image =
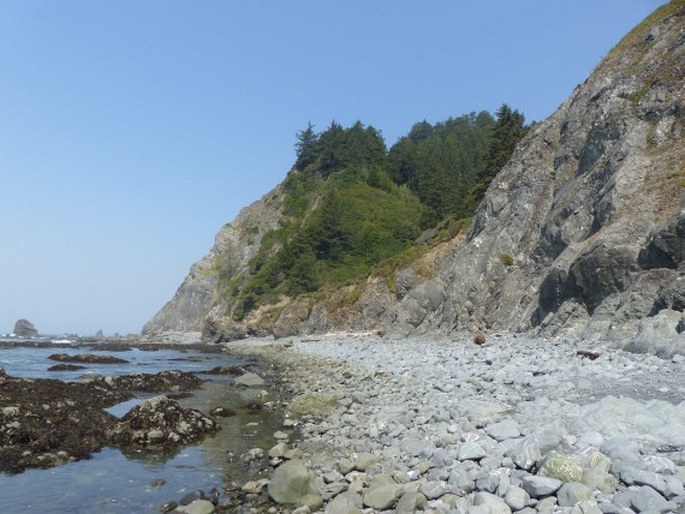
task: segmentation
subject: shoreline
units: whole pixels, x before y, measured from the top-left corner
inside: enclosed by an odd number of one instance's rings
[[[465,338],[453,340],[391,339],[368,335],[333,335],[314,337],[242,340],[221,345],[236,355],[258,359],[266,374],[277,370],[281,386],[290,392],[284,410],[299,430],[300,462],[308,469],[323,507],[315,502],[306,509],[324,508],[326,512],[348,512],[345,508],[377,510],[483,512],[625,512],[627,508],[671,512],[685,507],[685,359],[664,360],[654,356],[632,354],[603,345],[586,346],[579,342],[538,339],[523,335],[493,337],[481,348]],[[558,461],[576,471],[567,476],[554,467]],[[598,351],[595,361],[578,354],[579,350]],[[547,491],[538,482],[551,482],[552,491]]]

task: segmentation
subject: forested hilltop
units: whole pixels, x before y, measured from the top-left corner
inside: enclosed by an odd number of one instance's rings
[[[202,330],[207,340],[227,340],[255,334],[281,336],[343,330],[380,330],[398,335],[445,334],[481,328],[610,340],[634,350],[664,354],[685,353],[685,209],[685,117],[685,67],[681,66],[685,48],[685,0],[674,0],[656,10],[624,38],[549,119],[526,128],[522,114],[505,105],[494,114],[475,113],[434,124],[419,122],[388,150],[379,130],[361,123],[345,128],[334,122],[320,133],[310,125],[296,135],[297,160],[283,183],[242,212],[218,233],[214,247],[191,271],[173,299],[143,328],[146,334],[174,331]]]
[[[523,115],[504,104],[498,111],[496,120],[487,112],[474,113],[433,125],[425,121],[418,123],[388,151],[380,131],[359,122],[346,129],[334,121],[324,132],[317,133],[311,125],[297,135],[297,161],[284,182],[283,215],[280,226],[264,235],[258,253],[251,261],[247,274],[237,275],[228,271],[220,275],[220,289],[222,296],[238,297],[238,302],[229,314],[237,321],[241,321],[259,305],[278,303],[282,296],[294,297],[327,288],[351,284],[367,277],[374,267],[391,257],[414,248],[422,232],[445,221],[447,230],[459,230],[467,225],[487,185],[508,158],[525,131]],[[227,263],[218,263],[222,271]]]

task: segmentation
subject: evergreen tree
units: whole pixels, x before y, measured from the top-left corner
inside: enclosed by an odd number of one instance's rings
[[[525,120],[524,116],[517,110],[513,110],[507,104],[503,104],[497,111],[497,121],[494,127],[492,142],[486,158],[486,168],[492,179],[508,161],[513,153],[516,146],[523,137],[527,130],[524,124]]]
[[[489,184],[509,160],[519,142],[524,136],[528,129],[525,125],[525,118],[518,110],[514,110],[504,103],[497,111],[497,120],[492,131],[492,140],[488,151],[485,157],[485,165],[484,172],[469,194],[472,202],[479,203],[482,199]]]
[[[297,140],[295,144],[297,159],[295,165],[296,169],[304,170],[308,165],[314,163],[317,157],[317,145],[319,137],[314,130],[314,126],[309,122],[307,128],[297,133]]]
[[[345,142],[345,131],[341,125],[335,121],[332,121],[328,129],[319,136],[319,158],[318,169],[322,176],[327,177],[330,173],[343,167],[345,161],[344,150]]]

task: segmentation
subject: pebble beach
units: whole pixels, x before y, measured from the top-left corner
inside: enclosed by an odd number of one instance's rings
[[[563,513],[685,512],[685,357],[678,355],[668,361],[649,355],[628,353],[606,345],[505,334],[489,334],[485,345],[475,345],[469,336],[447,339],[393,339],[367,335],[332,335],[276,340],[256,339],[225,344],[228,351],[262,359],[268,374],[269,362],[290,394],[285,406],[286,426],[297,428],[297,438],[266,449],[275,469],[270,482],[262,481],[272,498],[292,512],[354,513],[358,512]]]

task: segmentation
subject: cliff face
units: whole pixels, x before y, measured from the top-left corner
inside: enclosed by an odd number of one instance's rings
[[[631,341],[636,349],[647,349],[656,332],[659,338],[684,341],[682,312],[685,305],[685,215],[683,197],[685,182],[685,81],[685,4],[679,2],[680,7],[668,6],[669,15],[655,13],[656,23],[644,23],[629,34],[557,111],[523,140],[508,164],[494,180],[476,214],[470,234],[436,278],[408,295],[397,307],[394,327],[404,333],[446,332],[479,326]]]
[[[627,36],[552,116],[532,129],[488,189],[468,234],[441,245],[395,274],[391,288],[387,277],[371,276],[364,286],[344,288],[313,298],[284,299],[279,305],[261,309],[240,325],[228,318],[235,299],[217,292],[218,272],[231,277],[245,272],[265,232],[277,226],[282,216],[282,194],[279,188],[245,210],[220,232],[211,253],[195,265],[174,298],[144,328],[145,333],[204,328],[206,337],[217,340],[270,332],[278,336],[338,330],[382,330],[407,335],[472,330],[479,327],[616,340],[638,351],[685,352],[685,263],[685,143],[685,1],[676,1],[660,9]],[[233,263],[218,270],[216,262]]]
[[[246,272],[249,262],[256,254],[264,234],[277,227],[281,218],[282,200],[282,189],[278,187],[259,200],[241,211],[232,223],[224,225],[215,238],[215,243],[209,253],[191,267],[190,272],[176,292],[174,296],[143,328],[143,335],[159,334],[165,332],[174,332],[203,331],[205,319],[211,314],[218,315],[232,298],[218,298],[221,293],[218,289],[220,273],[230,278]]]

